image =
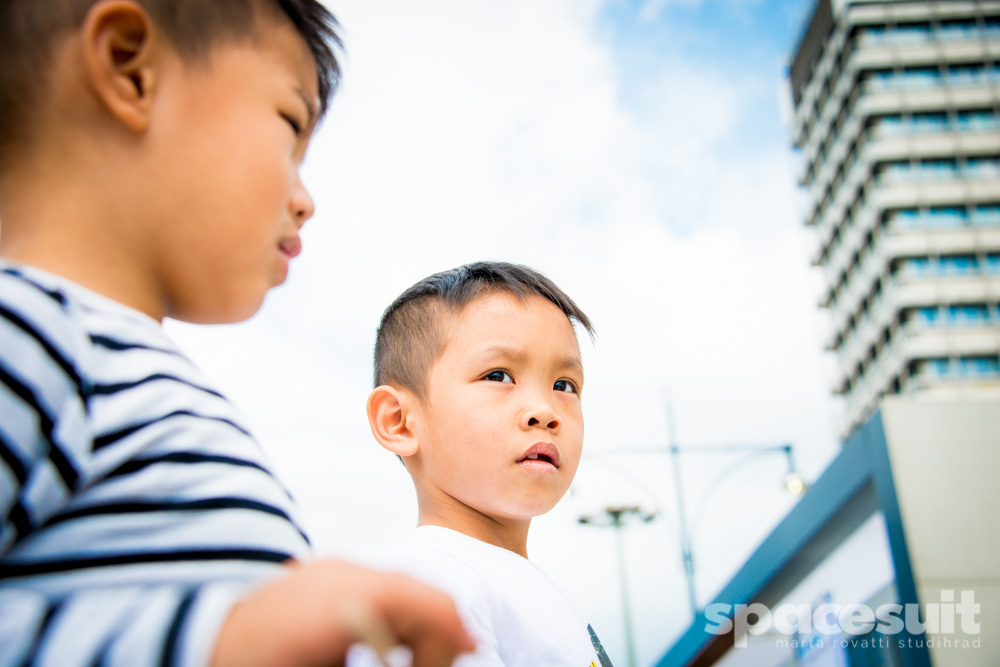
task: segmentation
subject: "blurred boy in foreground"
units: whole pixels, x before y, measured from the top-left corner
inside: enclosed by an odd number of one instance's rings
[[[423,666],[449,665],[455,654],[472,646],[448,597],[412,580],[331,561],[308,563],[309,542],[297,522],[294,505],[231,406],[162,334],[163,317],[206,323],[236,322],[255,314],[268,290],[282,282],[300,247],[299,229],[313,213],[313,203],[299,178],[300,163],[337,80],[335,21],[316,0],[4,0],[0,7],[0,508],[0,665],[339,665],[349,644],[368,631],[409,645]]]

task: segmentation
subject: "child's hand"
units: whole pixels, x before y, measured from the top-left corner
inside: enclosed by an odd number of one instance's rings
[[[309,564],[293,564],[289,575],[262,588],[236,605],[223,625],[214,650],[211,667],[342,666],[350,644],[366,639],[364,633],[391,634],[397,642],[413,649],[413,667],[442,667],[451,665],[457,654],[474,650],[476,645],[463,628],[450,597],[403,575],[382,573],[338,561],[327,560]]]

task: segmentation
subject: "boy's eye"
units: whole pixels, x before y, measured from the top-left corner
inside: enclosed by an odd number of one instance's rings
[[[552,388],[556,391],[571,393],[578,393],[578,389],[574,383],[568,380],[557,380]]]
[[[292,117],[286,114],[282,114],[282,118],[290,125],[293,131],[296,136],[300,136],[302,131],[302,126]]]
[[[513,378],[508,372],[500,370],[494,370],[484,376],[484,380],[495,382],[513,383]]]

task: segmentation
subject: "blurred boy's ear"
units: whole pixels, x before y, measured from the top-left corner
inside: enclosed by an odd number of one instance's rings
[[[367,403],[367,415],[373,435],[384,448],[402,457],[412,456],[419,450],[419,443],[416,435],[412,428],[412,421],[415,416],[413,410],[415,398],[410,392],[402,391],[387,385],[382,385],[372,390]]]
[[[158,41],[154,39],[154,25],[142,7],[132,0],[107,0],[94,4],[87,14],[81,31],[83,63],[91,90],[110,113],[132,131],[141,132],[148,127],[153,88],[156,83],[153,53]]]

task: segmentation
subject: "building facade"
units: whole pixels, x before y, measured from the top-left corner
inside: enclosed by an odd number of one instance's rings
[[[813,261],[824,269],[825,288],[821,303],[831,313],[832,330],[827,344],[839,359],[834,391],[845,396],[845,413],[840,435],[845,439],[875,412],[885,395],[921,393],[933,397],[1000,397],[1000,0],[819,0],[792,60],[789,76],[794,107],[793,142],[804,158],[800,181],[809,192],[806,224],[816,229],[818,240]]]

